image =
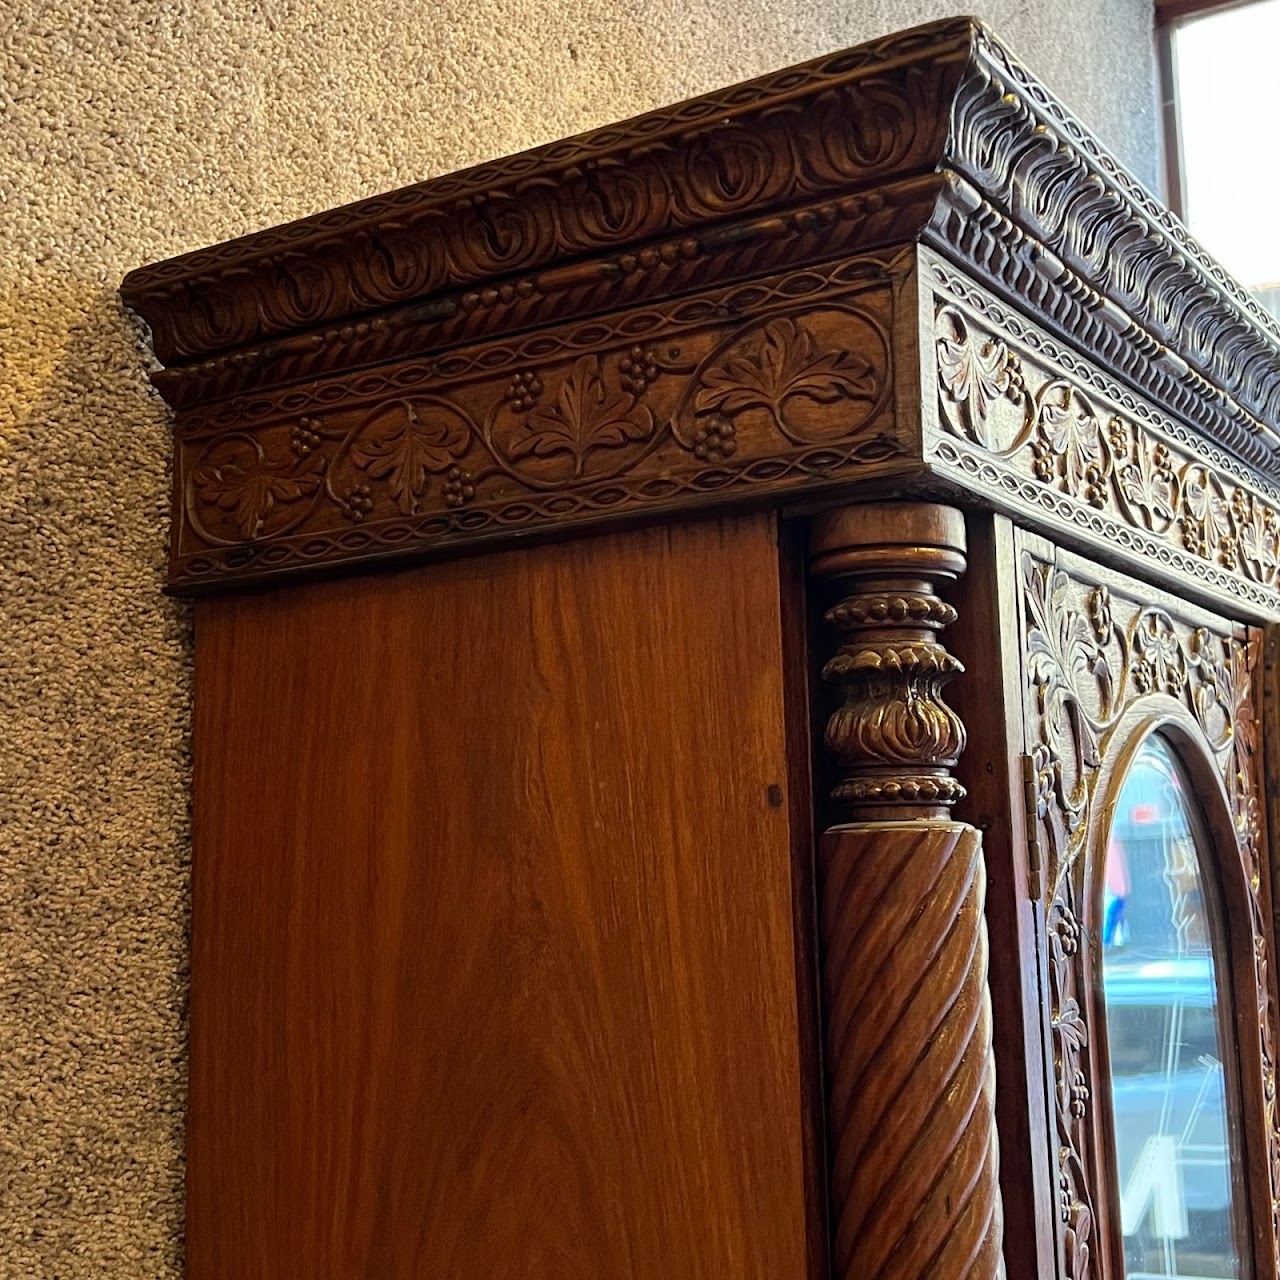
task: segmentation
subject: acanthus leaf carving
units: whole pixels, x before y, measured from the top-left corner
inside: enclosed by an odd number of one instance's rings
[[[1280,494],[1267,487],[1265,497],[1257,480],[1160,410],[1142,403],[1078,357],[938,267],[935,273],[949,288],[935,297],[934,320],[938,390],[937,423],[945,433],[977,449],[960,449],[942,436],[932,451],[948,468],[979,479],[983,492],[1009,496],[1035,520],[1046,510],[1100,541],[1117,542],[1163,564],[1195,564],[1195,574],[1255,602],[1264,599],[1275,605],[1280,592]],[[1026,408],[1021,420],[1000,417],[997,351],[1011,348],[1006,329],[1037,355],[1021,358],[1019,398]],[[975,354],[985,353],[985,377],[970,372]],[[991,331],[970,314],[971,308],[997,323]]]
[[[1171,463],[1171,452],[1166,444],[1153,442],[1135,428],[1127,431],[1123,419],[1113,418],[1111,426],[1110,438],[1116,469],[1116,482],[1118,495],[1127,514],[1149,530],[1163,533],[1173,523],[1177,510],[1179,485]]]
[[[1182,481],[1183,509],[1180,523],[1185,545],[1195,553],[1206,559],[1216,559],[1228,565],[1234,561],[1234,540],[1230,504],[1219,479],[1204,464],[1195,464],[1188,468]]]
[[[942,308],[937,315],[937,364],[941,388],[958,407],[965,433],[975,444],[990,446],[988,419],[992,407],[1004,397],[1020,403],[1025,392],[1020,362],[1001,338],[976,332],[968,325],[960,312],[953,308]]]
[[[842,471],[891,462],[905,451],[887,414],[890,377],[884,270],[838,263],[829,270],[839,279],[850,273],[846,295],[808,308],[794,304],[794,289],[819,290],[811,274],[725,291],[726,307],[695,299],[672,308],[680,323],[666,323],[664,313],[591,321],[572,329],[386,369],[343,386],[308,385],[278,396],[271,413],[259,408],[253,431],[217,427],[183,437],[185,500],[177,564],[201,577],[264,576],[286,561],[302,563],[376,551],[385,536],[391,549],[491,532],[699,498],[705,492],[800,486]],[[210,468],[246,450],[245,469],[265,469],[265,497],[250,492],[243,501],[271,511],[243,527],[224,514],[232,498],[214,485],[247,482],[227,471],[217,483]],[[249,557],[235,550],[250,526],[259,545]],[[349,407],[343,398],[370,395],[372,408]],[[291,484],[310,502],[295,501]]]
[[[1047,383],[1035,396],[1035,422],[1038,436],[1033,447],[1035,473],[1043,482],[1051,482],[1060,475],[1064,490],[1096,507],[1105,505],[1109,458],[1100,423],[1092,406],[1071,384],[1060,380]]]
[[[251,437],[239,434],[221,442],[218,447],[207,452],[201,465],[195,468],[192,479],[196,491],[203,500],[230,514],[235,527],[244,539],[258,539],[266,521],[278,504],[290,504],[315,494],[320,487],[324,466],[321,457],[299,461],[295,456],[276,460],[267,457],[260,444]]]
[[[1139,693],[1163,692],[1175,697],[1182,695],[1187,685],[1188,660],[1183,641],[1171,617],[1161,609],[1147,608],[1138,614],[1131,631],[1131,675]]]
[[[1090,1077],[1093,1062],[1089,1029],[1092,951],[1084,934],[1082,907],[1091,885],[1085,840],[1096,837],[1095,791],[1102,761],[1113,751],[1125,712],[1150,697],[1180,702],[1199,725],[1223,781],[1250,887],[1260,1050],[1267,1087],[1267,1138],[1274,1214],[1280,1189],[1280,1131],[1273,1090],[1276,1011],[1270,988],[1267,932],[1260,895],[1258,786],[1254,686],[1257,668],[1256,636],[1244,643],[1229,622],[1219,630],[1189,623],[1132,595],[1090,582],[1023,551],[1020,561],[1025,632],[1023,640],[1028,742],[1034,778],[1034,811],[1028,812],[1048,857],[1043,905],[1048,946],[1049,1027],[1059,1190],[1060,1245],[1066,1274],[1085,1280],[1098,1274],[1092,1239],[1097,1219],[1094,1202],[1099,1153]]]

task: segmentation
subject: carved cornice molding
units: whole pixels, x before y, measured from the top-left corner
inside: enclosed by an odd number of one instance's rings
[[[600,520],[734,501],[773,501],[910,467],[909,440],[893,414],[892,297],[896,278],[892,264],[860,260],[712,292],[658,307],[349,375],[191,411],[179,421],[171,584],[185,590],[460,544]]]
[[[1236,402],[1217,407],[1244,432],[1280,420],[1280,330],[983,25],[962,18],[924,27],[580,136],[140,269],[125,280],[125,300],[149,321],[159,359],[232,381],[266,365],[289,377],[309,354],[344,346],[355,360],[424,327],[488,312],[505,328],[697,283],[699,261],[719,279],[820,252],[833,224],[847,225],[834,253],[890,236],[925,236],[1020,296],[1034,277],[1038,304],[1130,366],[1156,365],[1212,418],[1216,387]],[[932,173],[953,175],[945,187],[895,187]],[[874,185],[885,196],[849,202],[851,195]],[[725,263],[724,249],[747,243],[752,249]],[[879,217],[887,205],[907,212],[907,219]]]
[[[616,262],[595,262],[571,276],[536,277],[523,283],[525,294],[595,281],[625,289],[626,281],[737,239],[725,220],[796,207],[933,170],[949,126],[946,108],[959,82],[974,37],[964,20],[925,28],[820,59],[602,129],[134,271],[124,283],[125,300],[151,323],[157,356],[166,364],[179,364],[442,294],[441,310],[512,303],[523,288],[514,278],[627,247],[635,251]],[[691,228],[705,238],[659,243]]]
[[[1211,397],[1216,387],[1235,400],[1225,418],[1266,435],[1268,449],[1274,453],[1280,410],[1280,326],[1196,243],[1179,221],[1140,185],[987,29],[974,27],[974,54],[953,107],[955,121],[946,163],[971,184],[979,203],[966,213],[970,231],[955,227],[953,248],[1023,297],[1025,276],[1034,271],[1043,282],[1036,305],[1053,315],[1049,294],[1077,301],[1083,313],[1072,321],[1072,335],[1116,365],[1102,335],[1089,332],[1090,323],[1111,332],[1110,345],[1132,346],[1134,357],[1160,367]],[[992,209],[1008,219],[1008,227],[997,232],[989,226]],[[1002,242],[996,266],[990,246],[977,247],[992,235]]]
[[[1186,423],[1199,442],[1280,482],[1280,331],[980,23],[956,18],[847,51],[575,138],[143,268],[124,281],[124,299],[148,322],[161,367],[152,378],[179,414],[180,466],[173,585],[180,587],[458,543],[552,524],[729,498],[786,472],[789,495],[831,485],[853,459],[824,454],[798,464],[787,432],[732,464],[743,472],[720,485],[656,461],[639,489],[597,465],[683,431],[658,413],[648,434],[637,397],[631,425],[581,442],[594,456],[555,481],[516,466],[492,397],[476,399],[476,375],[515,360],[555,396],[598,382],[602,404],[631,393],[607,383],[608,350],[670,344],[663,328],[700,320],[727,335],[755,289],[823,304],[812,283],[833,282],[853,259],[903,263],[923,243]],[[359,432],[383,438],[373,386],[385,405],[429,395],[454,425],[401,434],[414,482],[394,481],[396,511],[380,507],[381,462],[333,479],[327,468],[366,456]],[[850,358],[877,366],[882,389],[892,381],[879,335],[863,348],[858,327],[830,337]],[[192,443],[213,425],[243,433],[237,457],[193,458]],[[602,362],[567,384],[550,366],[569,343]],[[450,495],[470,508],[432,509],[426,477],[458,469]],[[288,405],[295,462],[284,459],[267,419]],[[882,316],[900,346],[911,312],[893,300]],[[487,494],[476,467],[507,469],[509,488]],[[952,469],[990,467],[964,445],[950,444]],[[325,507],[360,513],[355,532],[318,516]],[[462,433],[489,457],[463,459]],[[906,420],[892,430],[900,446],[912,431]]]

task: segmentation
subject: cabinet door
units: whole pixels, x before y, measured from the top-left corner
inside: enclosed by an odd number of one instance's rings
[[[1155,1277],[1276,1277],[1275,1203],[1280,1154],[1275,1105],[1275,1028],[1269,874],[1260,787],[1259,719],[1260,633],[1066,553],[1030,535],[1018,535],[1017,563],[1029,837],[1043,919],[1042,1005],[1051,1185],[1056,1189],[1056,1267],[1061,1277],[1133,1280]]]
[[[779,544],[771,516],[746,516],[635,531],[203,603],[198,616],[188,1227],[189,1280],[705,1280],[792,1280],[821,1274],[821,1185],[812,1104],[819,1086],[808,992],[808,787],[802,702],[787,702]]]

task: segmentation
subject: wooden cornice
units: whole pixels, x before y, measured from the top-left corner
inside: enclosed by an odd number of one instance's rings
[[[505,474],[501,519],[472,527],[472,537],[594,515],[731,497],[739,481],[699,479],[694,441],[712,402],[705,385],[642,405],[607,357],[633,348],[656,377],[707,379],[683,356],[656,362],[646,343],[700,327],[708,360],[717,344],[732,358],[732,333],[787,301],[826,309],[816,331],[772,330],[774,355],[819,363],[850,340],[848,290],[879,272],[881,297],[856,304],[863,324],[885,336],[895,326],[912,245],[926,244],[1262,476],[1280,481],[1280,329],[979,22],[956,18],[843,52],[607,128],[137,270],[123,282],[125,302],[147,321],[162,368],[152,376],[179,415],[179,438],[205,451],[220,431],[255,442],[234,464],[189,451],[179,493],[173,581],[178,586],[271,573],[267,542],[304,536],[307,520],[292,521],[323,490],[334,509],[357,515],[346,554],[313,544],[314,562],[391,554],[365,536],[394,501],[398,553],[469,540],[463,511],[428,508],[428,474],[469,473],[458,433],[476,436],[487,468]],[[544,361],[564,360],[564,376],[547,375],[547,394],[611,407],[591,438],[533,432],[503,445],[499,406],[473,399],[480,375],[537,381]],[[360,428],[326,413],[359,406],[367,424],[398,396],[410,425],[433,403],[443,415],[397,473],[405,440],[388,419],[372,429],[380,445],[327,444]],[[642,442],[652,466],[647,499],[630,493],[606,502],[591,488],[609,478],[585,456],[592,448],[620,451]],[[912,431],[890,423],[888,368],[875,387],[853,395],[878,423],[877,467],[910,469]],[[739,464],[781,462],[793,488],[836,484],[845,463],[823,457],[800,473],[766,444],[749,460],[741,432]],[[677,409],[690,421],[672,431],[693,471],[677,474],[656,441]],[[285,420],[302,472],[268,458],[264,440]],[[332,471],[339,452],[368,459],[360,483],[338,492]],[[822,429],[799,438],[782,425],[778,447],[831,443]],[[814,407],[854,386],[838,379],[808,397]],[[454,480],[464,506],[485,506],[474,482]],[[520,411],[557,413],[532,398],[506,401]],[[396,493],[380,496],[375,482],[394,472]],[[270,467],[240,495],[246,468]]]

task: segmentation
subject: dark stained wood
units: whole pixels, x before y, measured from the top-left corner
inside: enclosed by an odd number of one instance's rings
[[[963,791],[951,774],[966,740],[963,725],[942,697],[942,687],[963,669],[941,644],[939,633],[955,619],[955,609],[937,596],[935,584],[964,572],[965,530],[961,512],[931,504],[873,503],[822,514],[811,528],[812,574],[822,581],[834,579],[840,595],[826,616],[843,641],[823,672],[844,694],[827,725],[825,745],[841,766],[834,797],[851,815],[822,834],[821,922],[832,1205],[833,1275],[839,1280],[931,1280],[935,1277],[1003,1280],[1001,1196],[999,1186],[982,842],[979,830],[945,816]]]
[[[813,1172],[803,1136],[801,1039],[796,980],[793,850],[810,800],[787,757],[776,536],[770,517],[658,529],[379,577],[201,604],[198,620],[189,1250],[191,1280],[422,1280],[733,1277],[790,1280],[809,1274]]]
[[[1073,1275],[1082,1267],[1099,1280],[1123,1280],[1124,1266],[1100,960],[1103,869],[1118,790],[1135,748],[1148,733],[1162,733],[1184,766],[1212,855],[1202,871],[1220,893],[1225,936],[1219,940],[1220,999],[1233,1053],[1225,1064],[1227,1093],[1234,1120],[1232,1146],[1241,1214],[1240,1251],[1249,1280],[1274,1280],[1280,1272],[1280,1245],[1274,1223],[1280,1188],[1280,1121],[1274,1101],[1279,1020],[1274,983],[1275,944],[1259,732],[1262,662],[1259,632],[1059,548],[1032,533],[1015,537],[1025,746],[1034,766],[1025,804],[1027,828],[1041,852],[1047,983],[1041,1006],[1052,1139],[1047,1144],[1059,1188],[1058,1275]]]
[[[1028,844],[1021,802],[1023,742],[1017,588],[1013,531],[1006,519],[975,511],[966,522],[968,568],[958,584],[943,593],[957,602],[958,620],[947,629],[947,645],[965,665],[965,673],[948,687],[948,700],[967,728],[968,742],[957,772],[967,791],[953,811],[981,831],[987,879],[986,920],[996,951],[989,973],[997,1082],[996,1111],[1000,1136],[1001,1187],[1007,1224],[1004,1247],[1010,1277],[1051,1277],[1054,1273],[1054,1205],[1058,1189],[1050,1182],[1050,1137],[1042,1082],[1046,1074],[1042,1029],[1044,925],[1037,907],[1042,890],[1028,861]]]
[[[806,522],[784,521],[779,530],[779,569],[787,740],[789,813],[792,825],[792,897],[796,946],[796,996],[799,1026],[813,1030],[801,1039],[801,1114],[805,1147],[806,1201],[811,1207],[808,1265],[804,1275],[811,1280],[828,1280],[829,1272],[827,1160],[823,1060],[820,1030],[822,1005],[818,959],[814,764],[815,760],[814,717],[809,714],[814,695],[809,638],[809,601],[806,589]]]
[[[215,597],[198,607],[189,1234],[191,1280],[996,1280],[1120,1280],[1117,1185],[1106,1107],[1107,1051],[1090,948],[1108,793],[1136,736],[1159,723],[1212,803],[1227,924],[1254,1280],[1280,1280],[1280,1131],[1275,970],[1280,588],[1280,330],[979,22],[954,18],[591,133],[137,271],[123,284],[163,363],[153,380],[177,413],[170,589]],[[1260,626],[1272,627],[1265,707],[1258,660]],[[819,669],[841,692],[828,721]],[[1160,0],[1168,18],[1199,0]]]

